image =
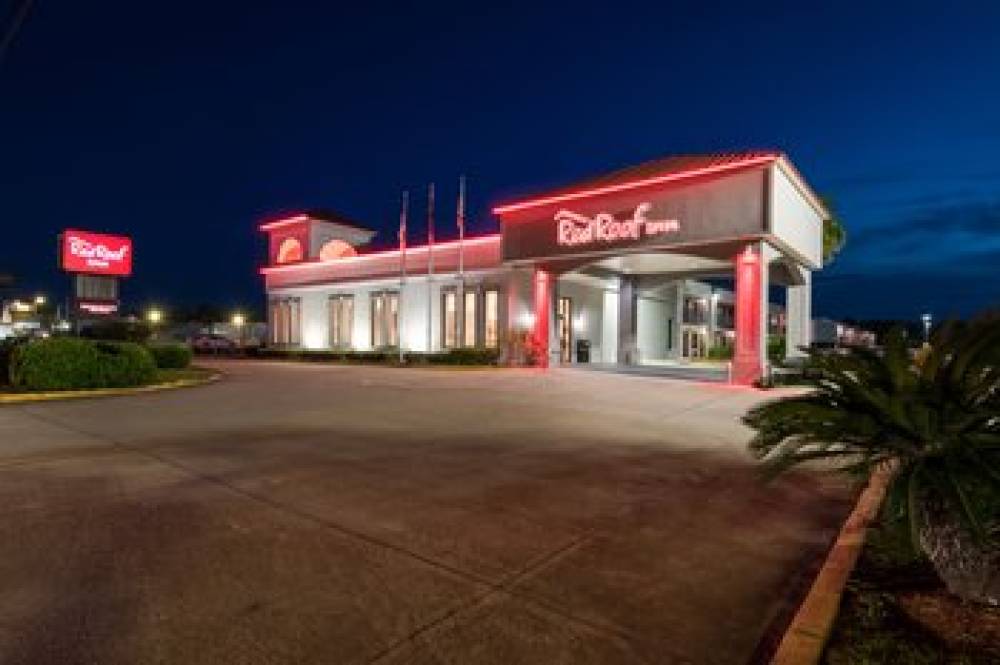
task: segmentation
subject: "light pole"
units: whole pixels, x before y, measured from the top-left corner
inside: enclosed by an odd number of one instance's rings
[[[924,329],[924,343],[927,344],[929,343],[929,337],[932,324],[932,315],[929,313],[924,313],[921,317]]]

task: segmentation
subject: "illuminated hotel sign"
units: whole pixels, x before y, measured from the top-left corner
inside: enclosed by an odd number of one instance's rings
[[[677,232],[681,229],[677,219],[661,219],[651,220],[646,217],[653,206],[650,202],[642,202],[636,206],[630,218],[619,220],[612,213],[600,212],[591,217],[561,208],[554,216],[558,245],[570,247],[600,243],[611,243],[630,240],[639,240],[645,237],[658,236]]]
[[[131,274],[132,266],[132,246],[131,239],[127,237],[72,230],[65,230],[62,235],[60,256],[62,269],[68,272],[97,275],[116,276],[127,276]]]

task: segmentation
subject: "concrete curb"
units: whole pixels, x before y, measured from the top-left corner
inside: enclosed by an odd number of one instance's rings
[[[892,472],[887,468],[881,468],[874,472],[839,534],[807,595],[784,634],[776,652],[770,661],[771,665],[811,665],[819,663],[837,616],[844,588],[863,548],[867,529],[878,513]]]
[[[21,404],[87,398],[136,395],[188,387],[192,387],[214,383],[222,377],[221,373],[213,371],[210,375],[200,378],[179,379],[151,385],[128,388],[108,388],[88,390],[75,390],[29,393],[16,393],[0,394],[0,405]]]

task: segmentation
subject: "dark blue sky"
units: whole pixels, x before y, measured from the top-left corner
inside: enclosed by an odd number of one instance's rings
[[[503,198],[670,153],[777,147],[786,151],[818,191],[834,199],[851,236],[846,251],[816,282],[815,309],[819,315],[868,317],[967,314],[1000,300],[1000,52],[998,9],[971,10],[973,3],[956,3],[941,11],[894,7],[815,10],[812,3],[653,3],[646,9],[619,3],[414,5],[340,3],[98,2],[38,1],[0,67],[0,271],[14,271],[26,293],[64,289],[67,281],[55,270],[55,235],[66,226],[132,234],[136,243],[136,275],[125,285],[124,296],[136,304],[212,302],[236,306],[259,302],[263,243],[255,228],[260,219],[305,207],[330,207],[392,233],[400,189],[438,181],[440,235],[453,213],[454,181],[462,171],[470,178],[473,231],[493,230],[487,206]]]

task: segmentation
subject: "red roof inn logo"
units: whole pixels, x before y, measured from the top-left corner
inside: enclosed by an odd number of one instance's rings
[[[129,276],[132,268],[132,243],[129,237],[102,234],[73,230],[67,230],[62,233],[61,261],[62,269],[68,272],[114,276]]]
[[[650,202],[638,204],[631,218],[619,221],[610,213],[602,212],[590,217],[564,209],[559,210],[554,217],[557,224],[557,243],[561,246],[574,246],[598,243],[610,243],[627,240],[638,240],[645,236],[662,235],[679,231],[680,227],[678,220],[674,219],[654,220],[646,219],[652,206]]]

